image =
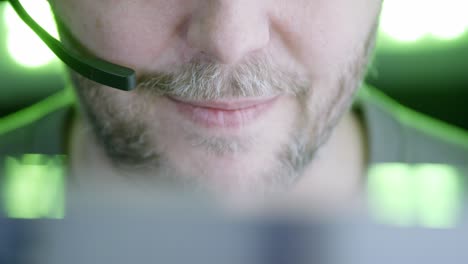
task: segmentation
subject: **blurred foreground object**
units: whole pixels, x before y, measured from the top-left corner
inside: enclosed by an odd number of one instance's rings
[[[312,217],[308,215],[275,213],[245,216],[235,216],[231,214],[220,214],[215,210],[176,203],[172,206],[159,204],[152,207],[147,204],[140,206],[119,199],[108,203],[90,203],[88,199],[74,204],[65,220],[0,220],[1,244],[5,242],[6,233],[16,230],[16,242],[22,241],[22,246],[13,242],[6,253],[13,254],[17,249],[15,256],[10,256],[11,264],[113,263],[240,263],[244,264],[257,263],[325,263],[330,264],[403,263],[467,263],[468,221],[461,221],[457,227],[448,229],[402,228],[371,222],[365,213],[334,218]]]

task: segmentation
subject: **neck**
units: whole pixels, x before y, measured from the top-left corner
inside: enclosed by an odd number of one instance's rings
[[[295,188],[293,197],[312,202],[312,206],[316,206],[322,208],[349,207],[349,205],[359,202],[363,193],[363,178],[366,173],[367,161],[367,156],[365,134],[362,124],[356,113],[350,111],[340,121],[327,142],[319,149],[314,159],[305,170],[305,175]]]

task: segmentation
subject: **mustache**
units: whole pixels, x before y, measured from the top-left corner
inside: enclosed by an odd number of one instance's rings
[[[169,73],[147,74],[139,78],[139,83],[136,89],[152,95],[177,97],[182,99],[199,100],[234,99],[236,98],[255,97],[263,97],[274,96],[280,94],[289,94],[297,96],[306,93],[310,85],[311,81],[307,78],[296,73],[290,72],[282,69],[273,62],[269,56],[251,58],[238,65],[231,65],[221,64],[200,58],[194,58],[189,63],[182,65],[175,70]]]

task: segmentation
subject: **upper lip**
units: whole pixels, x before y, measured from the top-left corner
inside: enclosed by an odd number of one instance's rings
[[[210,108],[220,110],[230,111],[244,109],[249,108],[272,101],[277,97],[260,98],[256,98],[236,99],[228,99],[208,101],[194,101],[188,100],[172,97],[168,97],[168,98],[177,102],[182,103],[188,104],[197,107],[206,108]]]

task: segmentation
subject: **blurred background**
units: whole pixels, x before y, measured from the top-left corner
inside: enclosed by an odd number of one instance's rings
[[[468,130],[468,14],[468,0],[385,0],[376,52],[373,66],[367,77],[367,82],[380,89],[403,104],[414,109]],[[0,77],[1,81],[0,98],[0,117],[32,104],[64,87],[64,67],[45,46],[19,19],[10,7],[3,1],[0,5]],[[22,0],[28,10],[49,32],[56,35],[54,23],[46,1]]]

